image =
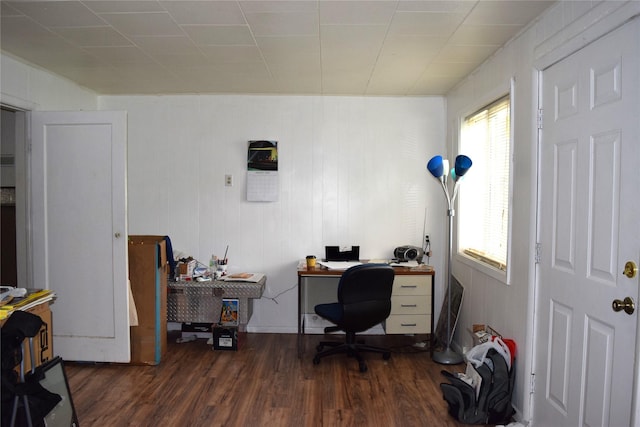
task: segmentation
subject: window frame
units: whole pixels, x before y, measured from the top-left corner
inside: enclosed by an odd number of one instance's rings
[[[506,96],[509,100],[509,118],[510,122],[509,135],[509,148],[508,211],[506,265],[506,270],[501,270],[480,259],[460,251],[460,243],[459,239],[460,229],[460,221],[456,221],[454,229],[455,233],[454,246],[455,259],[489,276],[506,285],[511,285],[511,275],[513,223],[513,212],[514,152],[514,141],[515,115],[514,109],[515,101],[515,79],[511,78],[507,87],[502,86],[493,90],[470,108],[458,115],[456,126],[457,135],[456,140],[457,152],[464,154],[462,147],[462,131],[466,118]],[[464,181],[462,181],[455,207],[457,210],[460,198],[464,197]]]

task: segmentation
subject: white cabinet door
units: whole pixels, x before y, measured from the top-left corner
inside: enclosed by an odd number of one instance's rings
[[[130,361],[127,272],[126,172],[126,112],[31,112],[31,152],[30,163],[32,244],[33,252],[33,287],[51,289],[58,295],[51,307],[53,314],[54,353],[67,360],[126,362]]]

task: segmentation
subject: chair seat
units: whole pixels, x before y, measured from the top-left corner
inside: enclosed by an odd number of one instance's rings
[[[315,306],[315,310],[316,314],[335,324],[341,324],[343,317],[343,309],[341,304],[337,303],[329,303],[327,304],[319,304]]]

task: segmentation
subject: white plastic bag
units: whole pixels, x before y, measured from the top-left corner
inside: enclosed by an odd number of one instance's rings
[[[475,367],[478,367],[484,363],[487,363],[492,370],[493,368],[492,363],[486,356],[489,350],[492,349],[496,350],[501,355],[502,355],[506,362],[509,370],[511,369],[511,353],[508,347],[500,337],[494,337],[493,340],[479,344],[470,349],[465,355],[468,362],[474,364]]]

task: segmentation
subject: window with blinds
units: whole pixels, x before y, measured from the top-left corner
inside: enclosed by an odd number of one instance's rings
[[[473,162],[473,166],[465,177],[460,188],[458,207],[458,251],[474,258],[499,270],[506,271],[507,263],[509,223],[510,147],[510,97],[507,95],[465,118],[461,128],[460,152],[470,157]]]

